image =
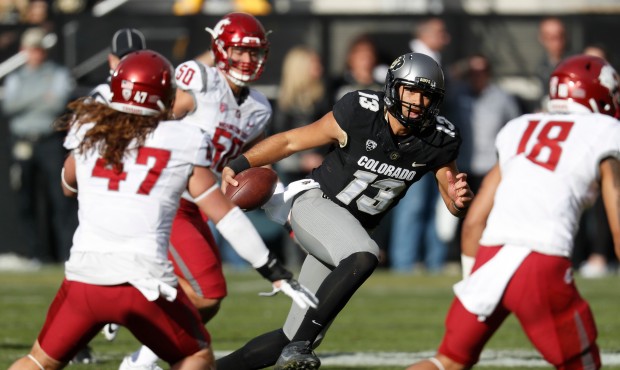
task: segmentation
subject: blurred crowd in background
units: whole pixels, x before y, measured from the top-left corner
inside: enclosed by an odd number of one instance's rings
[[[243,11],[265,17],[265,27],[274,31],[264,85],[256,86],[268,96],[275,110],[269,134],[311,123],[331,110],[332,104],[347,92],[360,89],[382,90],[388,61],[408,50],[426,54],[442,65],[447,76],[447,93],[441,113],[461,130],[463,142],[458,160],[459,170],[466,172],[475,193],[484,175],[495,163],[494,137],[505,123],[523,113],[545,110],[548,75],[565,56],[584,53],[600,56],[616,66],[617,51],[605,35],[620,33],[620,25],[611,15],[620,13],[620,8],[604,1],[595,2],[605,10],[594,14],[601,19],[594,32],[587,22],[597,22],[583,11],[560,15],[548,11],[534,14],[468,14],[467,7],[489,1],[412,1],[407,5],[391,0],[376,1],[365,5],[370,9],[380,3],[381,14],[330,14],[328,9],[353,3],[347,0],[331,0],[331,6],[320,0],[155,0],[151,1],[23,0],[0,0],[0,68],[3,135],[0,141],[0,191],[2,235],[0,242],[0,269],[34,269],[45,263],[60,263],[66,260],[77,221],[76,201],[61,197],[60,174],[63,159],[62,138],[49,127],[70,100],[83,95],[108,74],[105,58],[110,37],[118,27],[140,28],[149,41],[149,46],[176,61],[194,57],[208,59],[204,32],[205,19],[231,11]],[[399,273],[458,273],[460,224],[438,202],[437,188],[429,175],[414,187],[373,235],[383,250],[382,266]],[[573,263],[583,276],[594,278],[615,272],[612,243],[600,199],[583,216]],[[267,219],[260,210],[248,213],[266,241],[292,268],[301,262],[302,251],[294,244],[287,231]],[[301,178],[318,165],[329,148],[323,148],[284,159],[275,167],[284,184]],[[232,267],[246,269],[247,265],[222,243],[224,259]],[[175,32],[165,32],[157,27],[161,18],[166,28]],[[585,9],[593,10],[591,2],[583,1]],[[399,5],[407,12],[398,13]]]

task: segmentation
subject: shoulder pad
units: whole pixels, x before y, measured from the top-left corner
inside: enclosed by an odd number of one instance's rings
[[[207,68],[203,63],[192,60],[183,63],[176,68],[175,72],[176,86],[182,90],[188,90],[201,92],[202,91],[206,91],[207,85]]]

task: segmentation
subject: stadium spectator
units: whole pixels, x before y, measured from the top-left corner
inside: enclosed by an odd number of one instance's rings
[[[451,37],[448,32],[444,19],[433,17],[421,21],[414,29],[413,37],[409,45],[410,49],[414,52],[425,54],[433,58],[437,63],[442,64],[442,51],[451,43]]]
[[[505,123],[520,115],[520,109],[515,98],[493,82],[493,72],[490,60],[484,54],[476,53],[464,59],[461,75],[454,75],[452,81],[452,87],[444,105],[446,114],[459,129],[462,137],[462,144],[460,154],[457,160],[457,164],[460,169],[468,174],[468,182],[474,193],[478,192],[483,178],[489,170],[493,167],[497,160],[494,143],[497,134]],[[436,221],[439,238],[450,246],[450,258],[458,257],[460,249],[460,231],[462,224],[459,219],[450,218]]]
[[[609,60],[609,54],[607,49],[603,44],[597,43],[592,43],[586,45],[583,50],[583,54],[594,56],[596,56],[605,60],[611,63]]]
[[[304,126],[317,120],[331,110],[331,104],[324,78],[324,69],[319,56],[315,50],[305,46],[296,46],[287,53],[284,59],[276,108],[274,116],[273,132],[277,133]],[[289,183],[305,177],[322,162],[326,148],[300,153],[296,153],[277,163],[275,167],[284,183]]]
[[[483,347],[510,313],[514,313],[531,342],[548,362],[558,369],[597,369],[601,367],[595,322],[588,304],[579,294],[572,275],[570,256],[581,210],[594,199],[593,189],[600,185],[614,238],[616,254],[620,259],[620,204],[616,201],[620,196],[620,133],[619,76],[610,64],[597,57],[578,55],[562,61],[550,76],[549,113],[528,114],[511,121],[500,132],[496,141],[499,160],[486,177],[464,222],[462,241],[463,252],[472,259],[471,275],[465,270],[465,279],[454,286],[456,296],[447,315],[445,334],[437,354],[431,358],[410,366],[407,370],[440,369],[467,369],[477,363]]]
[[[134,51],[146,49],[146,43],[144,35],[138,29],[123,28],[115,32],[111,41],[110,52],[107,58],[110,71],[110,75],[105,83],[100,84],[93,89],[89,95],[95,99],[98,103],[107,104],[111,101],[112,95],[109,82],[112,74],[120,62],[121,58]],[[91,347],[88,345],[77,352],[71,363],[94,363],[96,360],[93,355]],[[115,339],[120,325],[113,323],[109,323],[104,326],[102,332],[107,340],[111,341]]]
[[[111,75],[122,58],[126,55],[134,51],[146,49],[146,41],[144,35],[139,30],[131,28],[124,28],[116,31],[111,40],[110,51],[107,57],[110,74]],[[109,76],[107,82],[97,85],[90,94],[97,101],[106,105],[111,100],[111,94],[109,82]]]
[[[543,88],[543,96],[541,100],[541,105],[540,109],[546,109],[546,102],[548,98],[549,90],[549,83],[548,78],[559,62],[569,55],[566,28],[563,21],[559,18],[555,17],[549,17],[543,19],[539,24],[538,40],[544,49],[544,54],[537,66],[537,76]]]
[[[266,96],[248,85],[259,79],[263,71],[269,50],[268,34],[256,18],[246,13],[231,13],[220,19],[213,29],[208,29],[213,39],[211,45],[214,56],[215,66],[211,67],[195,60],[186,61],[177,67],[175,72],[177,91],[173,112],[185,124],[197,126],[206,132],[213,143],[211,153],[211,168],[217,175],[230,160],[264,137],[264,132],[271,117],[272,110]],[[227,292],[220,253],[214,237],[199,210],[189,195],[185,192],[173,222],[170,243],[170,257],[181,286],[200,313],[204,324],[216,315]],[[157,362],[157,356],[144,345],[139,350],[124,359],[120,369],[134,369],[137,365],[149,368]]]
[[[600,278],[608,275],[611,270],[609,262],[614,256],[612,235],[610,230],[605,212],[604,205],[600,196],[599,196],[594,204],[594,206],[584,211],[580,224],[580,227],[575,240],[575,255],[572,260],[579,265],[579,274],[585,278]],[[583,49],[583,54],[595,56],[605,59],[609,63],[607,50],[603,45],[595,43],[589,44]]]
[[[347,94],[334,105],[333,111],[311,124],[271,136],[231,162],[222,173],[223,187],[238,185],[232,177],[244,169],[273,163],[293,153],[328,144],[335,145],[322,164],[312,172],[310,178],[289,184],[286,191],[274,197],[266,207],[282,224],[289,219],[297,240],[308,253],[301,270],[300,277],[321,301],[317,309],[305,310],[293,306],[283,327],[254,338],[243,347],[217,361],[218,370],[238,370],[263,368],[275,364],[275,369],[318,369],[321,362],[313,351],[320,343],[327,329],[355,292],[373,272],[378,263],[379,248],[368,234],[402,197],[409,186],[429,172],[436,179],[446,206],[455,215],[464,215],[473,195],[466,182],[466,174],[457,172],[455,161],[461,141],[452,124],[436,114],[444,93],[444,81],[442,69],[433,59],[423,54],[410,53],[401,56],[393,62],[387,74],[385,91],[360,90]],[[412,169],[412,163],[420,165]]]
[[[64,262],[68,258],[71,245],[71,236],[77,223],[75,201],[64,198],[57,180],[65,155],[62,145],[62,135],[53,131],[52,123],[63,111],[73,89],[73,81],[67,69],[48,59],[46,39],[47,33],[42,28],[34,27],[26,30],[21,37],[21,48],[27,59],[25,65],[8,75],[5,81],[2,108],[8,118],[11,147],[11,185],[15,191],[22,238],[25,248],[18,253],[45,263]],[[41,205],[46,205],[43,217],[39,216]],[[44,232],[49,227],[51,236]]]
[[[447,243],[439,238],[437,227],[437,217],[447,217],[452,229],[456,228],[457,222],[448,212],[444,215],[444,211],[435,180],[430,176],[425,176],[413,185],[414,191],[408,192],[392,213],[391,236],[388,248],[388,256],[389,266],[392,271],[403,273],[413,273],[416,262],[422,261],[427,271],[431,273],[438,273],[442,271],[445,263],[448,250]],[[450,43],[450,36],[447,31],[445,23],[441,18],[428,18],[419,23],[414,30],[414,38],[409,45],[413,52],[428,55],[441,65],[441,51]]]
[[[304,126],[317,120],[331,110],[331,101],[324,77],[324,69],[319,54],[312,48],[305,46],[295,46],[286,55],[283,62],[280,85],[274,117],[273,132],[277,133]],[[326,146],[294,154],[280,161],[274,165],[282,182],[286,184],[307,177],[313,169],[319,166],[330,146]],[[294,241],[288,233],[283,233],[281,255],[288,266],[299,266],[305,256],[305,252],[295,246]]]
[[[485,175],[495,164],[497,159],[494,144],[497,134],[505,123],[520,115],[520,110],[515,98],[493,82],[493,69],[490,61],[484,54],[475,53],[465,59],[465,69],[459,79],[454,78],[451,93],[452,101],[446,105],[446,114],[459,129],[463,141],[460,154],[457,160],[458,167],[468,174],[468,182],[474,193],[478,190]]]
[[[49,3],[45,0],[30,0],[28,4],[22,22],[34,26],[38,26],[45,27],[49,20],[48,21]]]
[[[333,89],[335,92],[335,100],[339,100],[347,93],[358,90],[366,89],[375,90],[379,90],[383,83],[380,79],[384,77],[386,73],[380,73],[377,79],[377,70],[381,71],[379,61],[379,56],[374,41],[367,35],[363,34],[354,39],[349,46],[346,56],[346,68],[341,77],[334,80],[333,85]]]
[[[121,61],[111,79],[112,100],[109,105],[93,103],[91,98],[79,99],[69,105],[71,112],[57,122],[58,129],[69,130],[64,146],[71,151],[65,162],[61,176],[64,195],[80,197],[80,224],[75,234],[70,258],[65,266],[65,278],[49,310],[45,323],[30,353],[14,363],[9,369],[60,369],[108,322],[115,322],[127,327],[140,341],[146,344],[175,369],[215,369],[209,334],[203,326],[198,312],[178,284],[167,255],[171,222],[185,188],[200,208],[216,223],[217,227],[259,273],[272,282],[276,292],[281,290],[303,305],[313,303],[313,298],[270,253],[243,212],[229,201],[218,188],[217,179],[209,169],[210,159],[207,154],[212,145],[209,137],[197,127],[167,120],[174,97],[174,70],[166,58],[154,52],[145,50],[132,53]]]

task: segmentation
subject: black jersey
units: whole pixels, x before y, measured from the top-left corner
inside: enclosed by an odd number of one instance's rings
[[[334,105],[333,114],[339,125],[348,135],[348,141],[345,147],[337,147],[328,154],[321,165],[312,172],[311,177],[320,184],[322,191],[333,201],[349,210],[361,223],[366,228],[374,228],[385,214],[398,203],[410,186],[428,172],[445,165],[456,159],[461,141],[458,132],[452,124],[442,117],[437,117],[435,128],[428,128],[423,133],[402,138],[394,138],[384,115],[384,93],[370,90],[361,90],[348,93]]]

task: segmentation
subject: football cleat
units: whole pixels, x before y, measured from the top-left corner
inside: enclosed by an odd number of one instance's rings
[[[274,367],[274,370],[312,370],[319,369],[321,362],[312,349],[311,342],[309,341],[296,341],[289,344],[284,348]]]
[[[119,324],[109,323],[104,326],[102,330],[102,333],[108,341],[113,341],[116,337],[120,328]]]
[[[92,364],[96,362],[96,361],[92,354],[92,350],[90,346],[86,346],[81,349],[78,352],[70,362],[72,364]]]
[[[155,363],[154,363],[147,365],[137,365],[133,364],[133,362],[131,358],[131,356],[125,356],[119,367],[119,370],[164,370],[160,367]]]

